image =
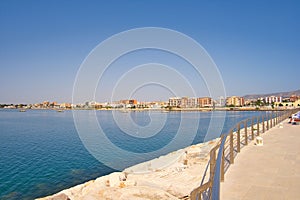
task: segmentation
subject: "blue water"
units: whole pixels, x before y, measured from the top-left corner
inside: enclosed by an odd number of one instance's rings
[[[20,112],[17,110],[12,110],[0,109],[0,199],[31,199],[48,195],[55,193],[63,189],[68,188],[86,181],[116,171],[116,168],[112,168],[106,165],[108,161],[121,169],[142,161],[148,160],[171,151],[182,148],[186,146],[185,136],[180,140],[175,142],[176,146],[165,150],[164,147],[176,139],[176,134],[180,126],[187,138],[191,135],[192,128],[189,122],[199,120],[197,131],[190,143],[198,143],[204,140],[211,118],[212,112],[171,112],[167,113],[155,112],[142,112],[118,113],[123,124],[128,129],[135,129],[129,125],[130,121],[140,127],[146,127],[154,120],[166,119],[164,125],[156,134],[149,137],[137,137],[134,135],[129,135],[122,129],[117,124],[114,119],[112,111],[96,111],[96,115],[98,123],[106,134],[107,139],[118,148],[130,153],[134,153],[134,157],[126,158],[116,155],[106,149],[101,150],[104,163],[100,162],[90,154],[83,144],[75,127],[72,111],[58,112],[47,110],[29,110],[26,112]],[[226,112],[226,119],[222,132],[227,132],[234,124],[243,119],[263,114],[260,112],[241,112],[234,111],[230,112]],[[85,111],[75,111],[82,120],[88,122],[95,111],[83,110]],[[224,112],[215,112],[217,117]],[[183,117],[188,123],[181,123]],[[136,129],[137,134],[140,129]],[[87,122],[86,126],[90,126]]]

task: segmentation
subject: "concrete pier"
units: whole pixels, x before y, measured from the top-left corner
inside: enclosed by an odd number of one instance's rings
[[[234,164],[230,166],[228,170],[225,174],[225,181],[221,185],[221,200],[246,200],[254,199],[258,200],[267,199],[277,200],[292,199],[300,199],[300,125],[292,125],[287,123],[287,119],[281,125],[279,124],[260,136],[263,138],[263,146],[259,146],[255,145],[255,140],[250,142],[250,144],[242,148],[240,154],[238,154],[234,161]]]

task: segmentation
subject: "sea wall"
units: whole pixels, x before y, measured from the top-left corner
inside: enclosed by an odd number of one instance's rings
[[[189,195],[194,188],[200,185],[209,157],[210,149],[215,146],[219,139],[216,139],[211,141],[190,146],[149,161],[130,167],[121,172],[115,172],[62,191],[53,195],[41,198],[38,200],[65,200],[69,199],[74,200],[110,199],[123,200],[132,199],[181,199]]]

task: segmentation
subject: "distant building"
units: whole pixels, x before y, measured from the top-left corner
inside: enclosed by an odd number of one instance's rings
[[[60,108],[71,109],[72,107],[71,103],[62,103],[61,105],[60,103]]]
[[[98,103],[96,102],[94,106],[95,109],[102,109],[103,107],[104,106],[100,103]]]
[[[128,104],[132,105],[136,105],[137,104],[137,100],[133,99],[129,99],[131,100],[120,100],[119,103],[122,104],[128,105]]]
[[[225,100],[227,100],[222,96],[218,97],[218,99],[216,101],[216,106],[221,107],[225,106],[226,102]]]
[[[53,108],[57,106],[57,102],[53,102],[49,104],[49,107]]]
[[[212,107],[213,105],[213,99],[209,97],[204,97],[200,98],[197,98],[197,105],[200,107]]]
[[[265,97],[265,102],[269,104],[271,104],[275,102],[280,102],[281,103],[282,101],[282,97],[280,96],[268,96],[270,97]]]
[[[96,102],[97,101],[89,101],[91,102],[86,102],[85,104],[87,108],[95,108]]]
[[[256,99],[246,99],[245,102],[246,107],[247,106],[251,106],[255,105],[256,101],[258,100]]]
[[[293,108],[300,108],[300,99],[297,100],[293,102],[289,101],[290,102],[275,102],[274,105],[276,107]]]
[[[130,101],[129,99],[129,104],[134,105],[138,104],[137,103],[137,100],[133,99],[131,99]]]
[[[243,97],[233,96],[232,97],[228,97],[226,100],[226,105],[229,106],[243,106],[245,105],[245,101]]]
[[[181,99],[181,103],[180,107],[183,108],[188,108],[188,102],[189,98],[187,97],[182,97]]]
[[[198,105],[197,101],[198,103],[197,98],[193,97],[192,98],[188,98],[187,105],[188,108],[196,108]]]
[[[173,97],[169,98],[169,106],[173,107],[188,108],[206,107],[212,107],[213,105],[213,99],[209,97],[198,98],[196,97]]]
[[[162,107],[167,107],[168,106],[168,102],[166,101],[158,101],[158,104]]]
[[[42,103],[44,108],[45,108],[49,107],[50,103],[49,101],[45,101]]]
[[[173,97],[169,98],[169,106],[172,107],[189,108],[196,108],[198,104],[197,102],[197,98],[195,97]]]
[[[299,98],[300,100],[300,97],[295,95],[291,95],[293,96],[290,96],[289,100],[290,98],[290,102],[296,102]]]
[[[169,99],[169,106],[172,107],[177,107],[181,106],[181,97],[172,97],[170,98]]]

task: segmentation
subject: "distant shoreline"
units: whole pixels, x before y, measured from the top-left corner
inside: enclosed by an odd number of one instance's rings
[[[122,111],[126,112],[137,111],[143,112],[141,111],[159,111],[164,112],[193,111],[205,112],[218,111],[283,111],[288,110],[293,108],[270,108],[262,107],[264,108],[254,107],[218,107],[216,108],[176,108],[168,109],[162,108],[150,109],[145,108],[145,109],[134,108],[126,109],[120,108],[122,109],[108,108],[95,109],[91,108],[72,108],[74,109],[64,108],[59,109],[53,108],[4,108],[0,108],[0,109],[7,110],[48,110],[58,111],[79,110],[85,110],[106,111],[118,111],[122,112]]]

